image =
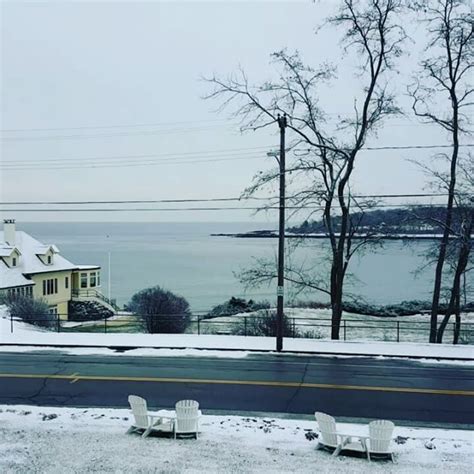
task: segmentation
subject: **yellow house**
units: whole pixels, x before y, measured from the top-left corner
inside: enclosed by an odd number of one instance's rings
[[[115,310],[113,306],[100,292],[100,267],[92,265],[75,265],[61,255],[58,248],[54,245],[46,245],[38,241],[25,232],[16,230],[15,220],[4,220],[3,232],[0,231],[0,293],[7,294],[19,294],[45,300],[52,313],[58,314],[61,319],[68,319],[68,303],[72,300],[82,300],[97,301],[110,309]]]

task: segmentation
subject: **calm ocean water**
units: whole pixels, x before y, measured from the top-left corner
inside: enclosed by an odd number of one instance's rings
[[[251,265],[254,258],[276,256],[277,239],[241,239],[226,237],[210,237],[211,233],[233,233],[272,227],[267,224],[241,223],[18,223],[18,230],[24,230],[43,242],[57,244],[63,256],[78,264],[97,264],[102,266],[102,292],[108,296],[108,257],[110,252],[111,270],[111,295],[120,304],[125,304],[136,291],[150,286],[159,285],[183,296],[189,301],[194,311],[203,311],[234,296],[273,300],[275,296],[275,285],[245,292],[243,287],[234,274]],[[351,270],[355,276],[346,290],[370,302],[381,304],[393,303],[413,299],[429,299],[432,284],[431,271],[426,271],[415,277],[414,272],[425,261],[421,255],[428,246],[428,242],[414,242],[409,247],[398,241],[387,241],[383,248],[353,260]],[[327,242],[315,239],[311,248],[298,250],[294,259],[299,263],[311,264],[312,255],[324,256]],[[304,296],[313,300],[324,300],[323,296],[314,294]]]

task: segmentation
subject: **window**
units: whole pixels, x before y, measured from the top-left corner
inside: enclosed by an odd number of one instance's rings
[[[53,279],[43,280],[43,295],[57,294],[58,292],[58,279],[57,278]]]
[[[16,257],[12,257],[12,266],[15,267],[16,267],[17,263],[17,261]]]
[[[66,276],[65,279],[65,288],[68,289],[69,287],[69,277]]]
[[[96,285],[96,272],[91,272],[90,275],[90,287],[95,287]]]
[[[49,255],[48,254],[47,260],[48,264],[51,264],[52,262],[52,257]]]
[[[81,277],[80,287],[83,288],[87,288],[88,278],[88,277],[87,273],[81,273]]]
[[[100,271],[97,271],[97,285],[99,288],[101,284],[100,277]]]

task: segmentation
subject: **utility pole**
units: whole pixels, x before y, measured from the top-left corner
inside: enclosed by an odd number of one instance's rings
[[[111,253],[109,250],[108,255],[108,297],[110,301],[111,299]]]
[[[279,162],[280,179],[279,188],[280,193],[279,202],[279,234],[278,259],[277,314],[277,332],[276,349],[278,352],[282,351],[283,345],[283,323],[284,301],[284,254],[285,232],[285,151],[285,132],[287,125],[287,119],[286,114],[281,117],[279,113],[277,120],[280,130],[280,149],[278,162]]]

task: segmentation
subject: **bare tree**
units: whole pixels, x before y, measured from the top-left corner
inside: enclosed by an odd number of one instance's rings
[[[467,165],[461,160],[458,165],[457,189],[455,195],[455,215],[451,227],[450,238],[446,249],[446,257],[447,269],[445,276],[450,275],[449,286],[447,290],[447,307],[442,320],[437,331],[437,338],[436,342],[441,343],[447,326],[451,316],[455,316],[453,343],[458,344],[461,327],[461,298],[463,283],[466,273],[470,270],[469,265],[472,261],[472,235],[474,228],[474,165],[472,161],[472,156],[468,156]],[[449,183],[449,179],[445,179],[443,183]]]
[[[425,122],[436,124],[448,133],[452,144],[452,150],[449,159],[450,172],[446,182],[448,194],[445,218],[442,224],[443,231],[436,263],[430,325],[430,342],[441,342],[444,325],[439,339],[438,334],[438,319],[441,293],[443,281],[443,269],[445,264],[449,239],[453,233],[452,224],[456,190],[457,166],[460,152],[459,148],[461,135],[467,133],[468,117],[463,111],[472,105],[472,95],[474,90],[470,73],[473,67],[473,31],[474,19],[468,0],[423,0],[412,3],[412,7],[422,12],[430,37],[425,53],[427,58],[422,61],[416,83],[408,90],[413,100],[412,104],[413,112]],[[443,98],[450,109],[440,113],[435,108]]]
[[[257,86],[251,86],[243,69],[226,79],[215,76],[207,80],[215,87],[207,98],[222,99],[221,109],[235,103],[234,116],[240,118],[243,130],[255,130],[275,123],[278,114],[286,114],[292,134],[291,148],[305,147],[305,152],[288,171],[303,184],[286,200],[298,210],[316,208],[322,212],[331,250],[329,286],[319,279],[307,279],[305,275],[295,269],[288,269],[286,279],[329,294],[332,308],[332,339],[339,339],[342,310],[344,283],[351,257],[371,239],[354,240],[355,236],[362,224],[358,219],[352,219],[352,208],[366,209],[369,203],[356,201],[350,197],[351,179],[358,154],[369,136],[380,126],[385,118],[400,113],[388,85],[390,73],[396,59],[401,53],[400,45],[406,35],[397,22],[397,16],[401,8],[401,0],[342,0],[338,13],[327,22],[344,30],[343,44],[345,51],[355,52],[362,60],[357,75],[365,84],[355,97],[352,117],[342,121],[336,130],[331,130],[326,121],[326,116],[319,104],[317,90],[321,84],[335,78],[335,69],[327,64],[315,69],[304,63],[298,52],[291,54],[284,50],[271,55],[281,71],[279,77]],[[278,172],[271,171],[257,176],[247,193],[252,194],[266,186],[278,177]],[[255,275],[257,279],[273,273],[268,267],[262,266]]]

